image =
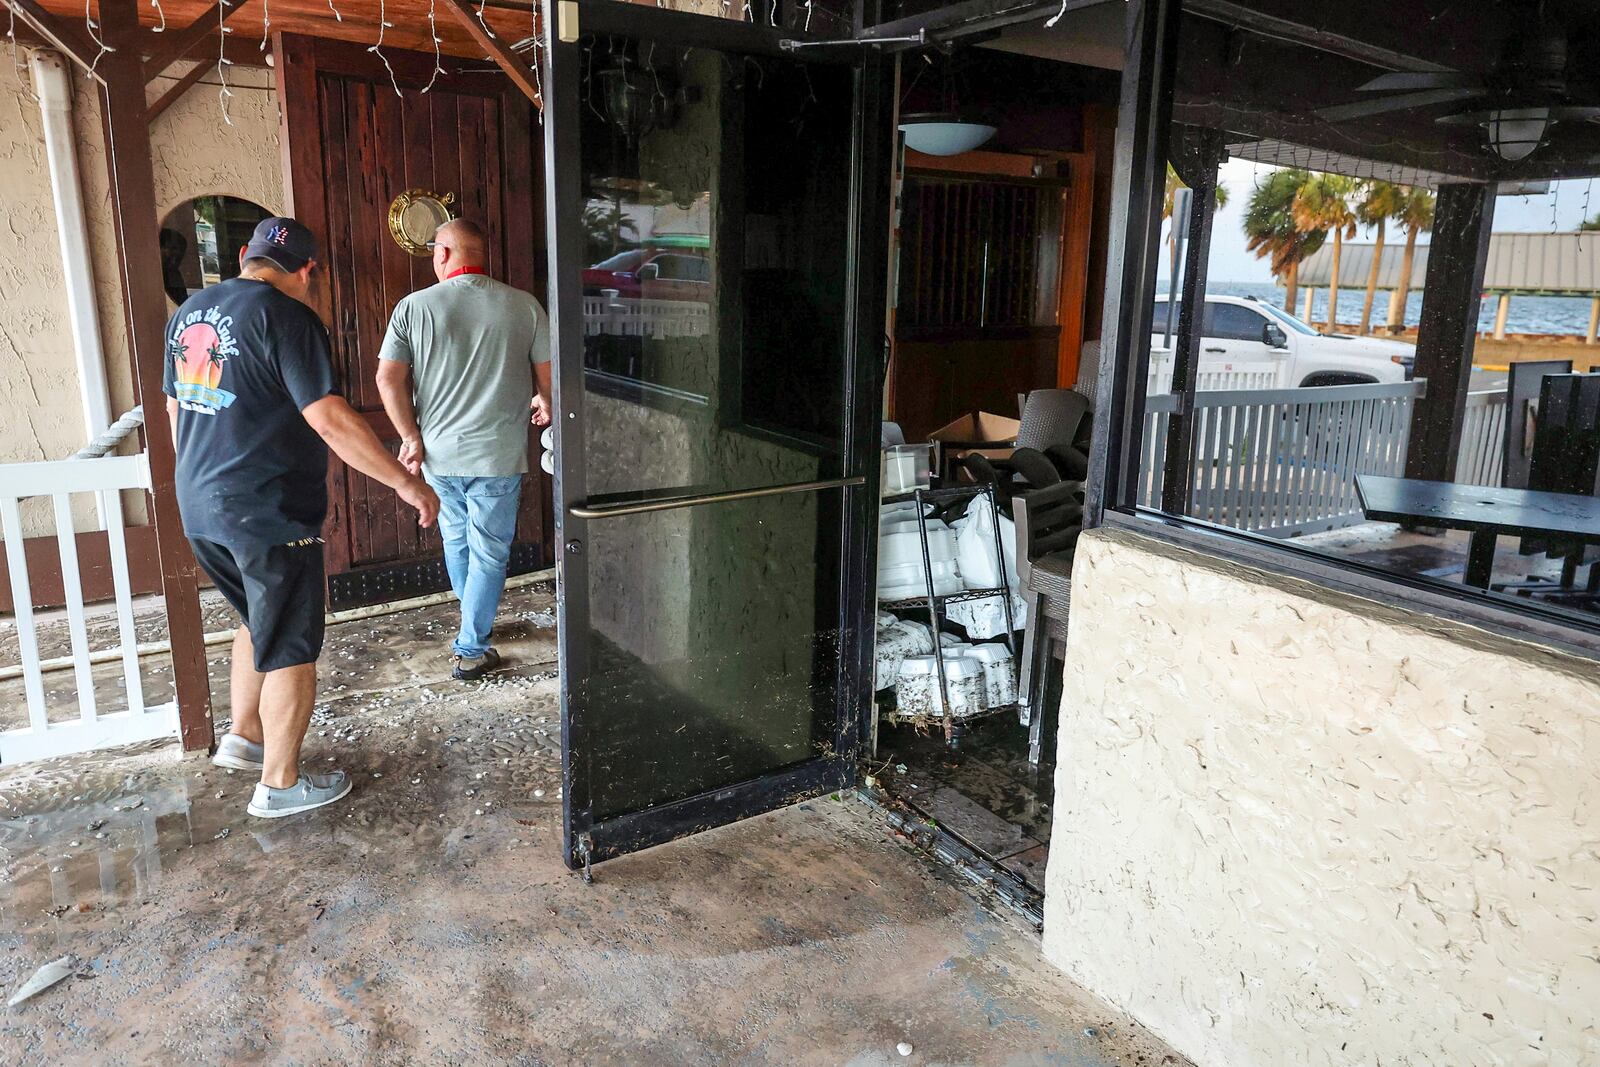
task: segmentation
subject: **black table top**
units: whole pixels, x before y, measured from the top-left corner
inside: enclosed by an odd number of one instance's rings
[[[1367,518],[1384,521],[1417,521],[1426,526],[1510,534],[1558,533],[1600,543],[1600,498],[1520,489],[1476,486],[1362,474],[1356,477],[1358,495]]]

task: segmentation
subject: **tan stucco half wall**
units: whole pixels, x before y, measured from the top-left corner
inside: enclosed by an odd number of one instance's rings
[[[25,55],[15,64],[8,50],[0,61],[0,231],[6,238],[0,242],[0,463],[63,459],[85,443],[71,335],[66,324],[66,296],[43,132]],[[278,112],[270,70],[232,67],[228,78],[234,87],[224,122],[216,85],[197,84],[155,121],[151,130],[158,218],[185,199],[208,194],[238,195],[277,212],[283,208],[283,183],[278,144]],[[74,123],[113,412],[118,415],[134,403],[98,99],[94,82],[74,73]],[[26,533],[52,533],[53,525],[40,507],[25,512]],[[93,513],[88,499],[73,502],[80,530]],[[150,91],[152,98],[185,69],[179,64]]]
[[[1572,1066],[1600,1064],[1600,669],[1589,661],[1229,564],[1124,532],[1094,531],[1077,546],[1045,913],[1044,951],[1072,978],[1142,1021],[1202,1067],[1380,1064],[1411,1067]]]

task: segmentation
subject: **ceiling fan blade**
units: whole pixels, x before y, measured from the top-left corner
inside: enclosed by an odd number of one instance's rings
[[[1341,122],[1393,112],[1470,99],[1480,95],[1480,90],[1473,88],[1454,88],[1407,93],[1376,99],[1318,109],[1314,114],[1328,122]]]
[[[1379,76],[1357,87],[1357,92],[1394,92],[1399,93],[1438,89],[1484,89],[1483,79],[1477,75],[1462,72],[1442,71],[1438,72],[1397,72]]]

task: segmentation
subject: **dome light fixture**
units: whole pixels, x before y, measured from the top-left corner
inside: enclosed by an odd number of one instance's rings
[[[957,112],[923,112],[903,115],[899,128],[904,134],[907,147],[925,154],[935,156],[953,156],[974,150],[994,137],[998,129],[994,126],[965,117]]]

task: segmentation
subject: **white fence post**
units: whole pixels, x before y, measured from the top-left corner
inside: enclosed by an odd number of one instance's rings
[[[145,700],[140,673],[120,491],[149,488],[149,474],[144,455],[53,462],[0,465],[0,531],[4,537],[29,725],[0,732],[0,765],[178,734],[176,702],[150,707]],[[20,504],[24,498],[50,496],[62,574],[72,668],[76,682],[77,715],[51,722],[44,689],[33,592],[26,560]],[[118,708],[105,711],[97,697],[93,674],[94,661],[103,657],[90,649],[84,594],[70,499],[73,493],[93,493],[106,519],[119,645],[114,654],[121,660],[125,695]]]

